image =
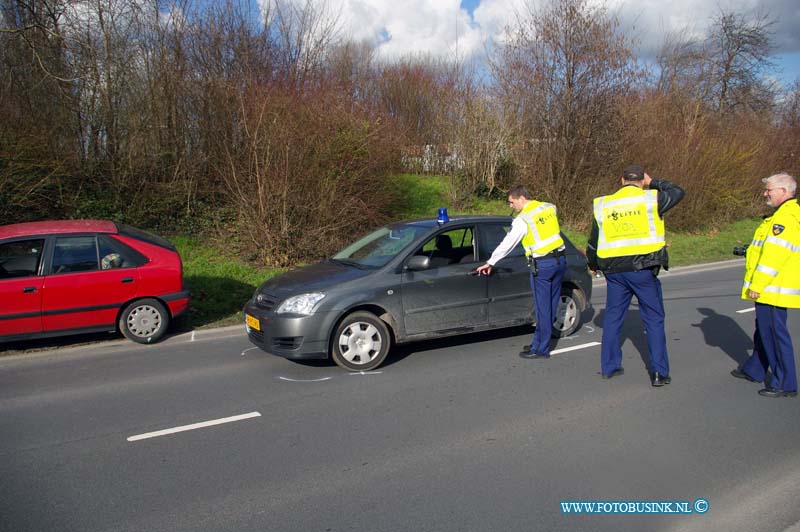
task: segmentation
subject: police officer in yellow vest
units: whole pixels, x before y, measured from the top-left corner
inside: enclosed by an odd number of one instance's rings
[[[476,269],[481,275],[490,275],[494,265],[509,254],[521,240],[531,267],[530,282],[534,301],[537,323],[531,344],[519,354],[524,358],[547,359],[550,355],[550,341],[552,333],[552,325],[558,306],[562,281],[566,268],[565,245],[561,235],[555,206],[549,203],[532,200],[529,192],[522,186],[516,186],[509,190],[508,197],[509,205],[519,214],[513,221],[510,231],[493,252],[487,263]]]
[[[645,325],[650,356],[650,377],[652,386],[662,386],[671,382],[664,324],[663,294],[657,275],[661,268],[668,269],[668,262],[663,215],[683,199],[685,193],[682,188],[665,180],[652,179],[638,164],[625,169],[621,181],[622,187],[614,194],[595,198],[593,225],[587,248],[587,257],[590,269],[604,272],[607,284],[607,292],[601,351],[601,375],[607,379],[623,374],[620,334],[626,313],[634,294],[637,298],[641,317]]]
[[[768,397],[795,397],[797,393],[797,380],[792,342],[787,325],[787,308],[800,308],[800,207],[796,198],[796,180],[788,174],[777,174],[764,179],[767,205],[777,208],[772,215],[765,218],[755,232],[752,242],[747,248],[744,280],[741,298],[755,302],[756,318],[753,355],[741,366],[731,372],[733,376],[755,382],[764,382],[765,388],[758,391],[760,395]],[[766,372],[771,368],[771,378]]]

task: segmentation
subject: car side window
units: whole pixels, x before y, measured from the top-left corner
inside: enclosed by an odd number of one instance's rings
[[[96,239],[94,236],[78,236],[74,237],[58,237],[55,242],[53,258],[52,271],[56,274],[76,272],[94,271],[99,269],[99,263]]]
[[[129,268],[141,266],[147,263],[149,259],[129,246],[107,235],[98,235],[98,246],[100,261],[100,268],[104,270],[108,269]]]
[[[0,245],[0,278],[11,278],[35,276],[38,274],[40,264],[44,245],[44,239],[33,239],[10,242]]]
[[[486,224],[481,226],[481,235],[479,249],[479,257],[481,261],[485,261],[489,259],[493,251],[505,237],[511,228],[511,223],[497,223],[495,224]],[[521,243],[516,246],[507,257],[517,257],[526,255]]]
[[[423,244],[415,253],[417,255],[422,255],[430,257],[430,262],[431,268],[435,268],[455,264],[470,262],[474,262],[474,257],[473,244],[474,240],[472,227],[462,227],[440,233]]]

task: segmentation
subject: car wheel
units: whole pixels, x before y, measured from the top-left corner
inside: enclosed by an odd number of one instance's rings
[[[343,319],[336,329],[332,341],[332,357],[335,363],[344,369],[355,371],[366,371],[374,369],[381,365],[389,352],[391,341],[389,330],[385,323],[369,312],[354,312]]]
[[[120,317],[119,327],[124,336],[135,342],[145,344],[153,343],[159,340],[165,333],[169,324],[170,316],[163,304],[154,299],[147,298],[138,300],[131,303],[125,308]]]
[[[553,337],[566,337],[576,332],[581,324],[581,314],[586,305],[585,295],[578,289],[568,288],[566,287],[562,289],[556,314],[553,324]]]

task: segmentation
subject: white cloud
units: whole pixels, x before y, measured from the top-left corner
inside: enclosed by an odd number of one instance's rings
[[[405,55],[423,53],[442,58],[469,57],[482,50],[482,45],[485,34],[471,24],[469,14],[461,8],[459,0],[346,0],[341,4],[340,19],[343,35],[356,39],[370,39],[381,43],[378,49],[379,57],[391,59]]]
[[[466,10],[460,7],[460,0],[329,0],[329,6],[335,12],[339,11],[339,21],[343,36],[359,40],[366,39],[379,43],[378,54],[380,58],[391,59],[410,54],[424,53],[447,59],[457,56],[465,60],[481,56],[490,44],[502,41],[504,29],[514,22],[517,13],[525,11],[529,5],[540,6],[547,0],[482,0],[474,10],[472,21]],[[777,53],[790,54],[800,52],[800,3],[795,0],[636,0],[590,0],[593,5],[604,6],[619,17],[622,31],[636,43],[640,57],[644,59],[652,58],[669,33],[682,33],[700,38],[705,36],[712,18],[722,9],[742,13],[767,12],[776,20],[774,38]],[[287,0],[303,6],[307,0]]]

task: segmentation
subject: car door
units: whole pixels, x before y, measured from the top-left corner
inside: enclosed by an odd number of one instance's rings
[[[523,246],[519,243],[510,254],[497,263],[488,279],[488,323],[496,324],[531,321],[533,310],[533,302],[531,294],[529,270]],[[484,262],[490,258],[492,252],[503,239],[511,228],[511,221],[486,223],[478,225],[478,248],[480,261]]]
[[[41,309],[43,278],[39,274],[45,241],[43,238],[37,238],[0,243],[0,336],[34,334],[42,331]]]
[[[431,260],[431,266],[427,270],[417,271],[403,270],[401,288],[403,306],[403,316],[406,334],[412,335],[417,334],[467,330],[487,324],[487,281],[485,276],[469,275],[475,266],[474,251],[474,226],[465,226],[443,230],[428,240],[410,255],[425,255]]]
[[[54,243],[50,272],[45,279],[42,306],[42,324],[45,331],[115,326],[118,311],[125,302],[135,297],[139,281],[138,269],[134,267],[116,267],[115,261],[102,261],[96,235],[57,236]]]

